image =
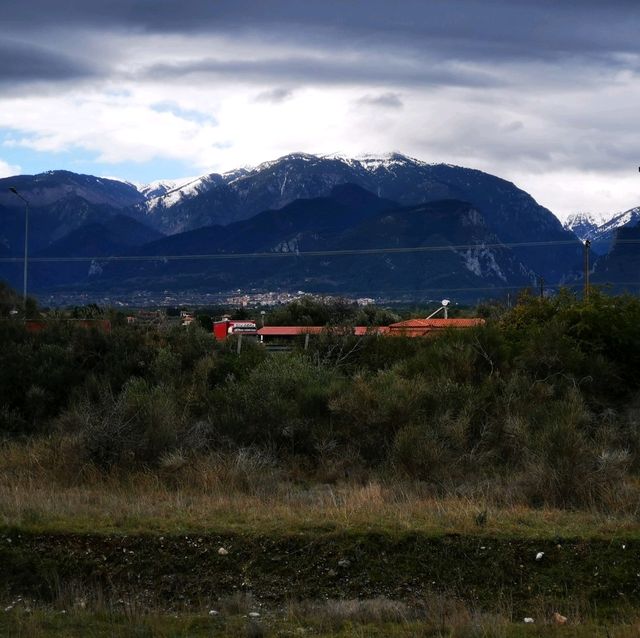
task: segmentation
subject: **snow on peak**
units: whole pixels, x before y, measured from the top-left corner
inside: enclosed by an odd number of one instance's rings
[[[599,213],[589,213],[583,212],[569,215],[563,224],[566,229],[572,230],[578,234],[578,230],[589,229],[593,230],[595,235],[601,235],[608,232],[611,232],[618,228],[640,220],[640,207],[636,207],[614,215]]]
[[[265,170],[282,163],[286,161],[299,160],[310,162],[325,160],[336,160],[353,167],[357,167],[371,171],[380,168],[387,168],[403,164],[412,164],[417,165],[425,163],[397,152],[385,153],[368,153],[351,156],[340,152],[336,152],[325,154],[312,154],[299,152],[286,155],[274,160],[261,163],[253,170],[258,171]]]
[[[300,160],[308,162],[318,160],[319,156],[301,152],[295,152],[280,157],[274,160],[263,162],[257,166],[254,170],[258,172],[264,170],[265,170],[282,163],[286,161],[296,160]]]
[[[396,152],[389,153],[367,154],[351,157],[341,153],[334,153],[323,155],[317,155],[301,152],[294,152],[269,161],[261,163],[255,167],[245,167],[227,171],[221,175],[213,173],[205,176],[170,180],[158,180],[137,188],[146,198],[145,206],[148,212],[152,212],[160,208],[169,208],[208,189],[212,184],[221,183],[231,186],[249,176],[281,166],[285,167],[285,173],[288,173],[288,162],[303,162],[312,164],[326,160],[334,160],[339,161],[350,167],[359,171],[375,172],[379,170],[393,171],[395,167],[405,165],[425,165],[424,162]],[[282,192],[287,177],[281,185]]]
[[[636,207],[615,215],[609,219],[605,223],[601,224],[598,230],[601,233],[611,232],[620,227],[640,222],[640,207]]]
[[[572,228],[577,225],[582,224],[591,224],[597,226],[599,226],[606,222],[609,217],[601,213],[579,212],[569,215],[566,219],[564,223],[565,228]]]
[[[156,186],[156,191],[150,190],[147,195],[147,199],[144,205],[148,214],[160,209],[168,208],[180,203],[183,199],[192,197],[207,189],[208,184],[216,178],[220,178],[220,176],[214,174],[193,178],[186,178],[187,181],[181,180],[169,180],[161,181],[161,184]],[[182,184],[177,186],[174,184]]]
[[[255,167],[248,165],[240,168],[230,170],[222,173],[222,177],[224,181],[228,184],[233,182],[238,179],[242,178],[254,170]]]
[[[388,161],[403,162],[418,163],[420,161],[398,152],[388,152],[386,153],[363,153],[355,155],[353,159],[360,161]]]
[[[563,223],[564,229],[571,231],[580,239],[584,241],[588,239],[593,240],[599,234],[600,228],[607,218],[604,215],[597,213],[580,212],[570,215]]]
[[[640,206],[611,216],[602,214],[580,213],[570,215],[563,224],[565,229],[570,230],[583,241],[589,239],[594,249],[600,254],[606,254],[612,246],[618,229],[622,227],[640,223]]]
[[[181,187],[181,186],[192,182],[198,179],[198,177],[188,177],[184,178],[174,179],[156,180],[151,182],[137,187],[140,193],[142,193],[147,199],[151,199],[163,196],[167,193]]]
[[[372,171],[380,169],[391,169],[392,167],[409,164],[414,165],[422,165],[424,163],[417,159],[395,152],[390,153],[376,154],[363,154],[359,155],[354,158],[365,170]]]
[[[203,185],[207,180],[207,176],[193,178],[185,183],[169,190],[165,194],[161,196],[165,206],[171,206],[175,204],[185,197],[189,197],[198,193]]]

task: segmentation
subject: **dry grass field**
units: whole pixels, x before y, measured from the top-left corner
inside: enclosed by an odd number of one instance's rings
[[[167,458],[159,471],[105,474],[91,467],[72,467],[66,460],[65,441],[35,440],[27,444],[11,443],[0,447],[0,525],[34,531],[126,533],[146,532],[171,533],[206,531],[226,532],[259,531],[268,533],[322,530],[375,530],[391,532],[417,531],[432,535],[465,534],[527,538],[640,538],[640,503],[633,500],[633,485],[620,486],[629,495],[616,501],[617,508],[566,509],[534,508],[510,500],[507,485],[491,483],[470,485],[464,493],[459,490],[437,495],[427,485],[375,477],[362,481],[323,483],[292,479],[290,474],[270,464],[264,455],[247,451],[197,459]]]
[[[424,485],[371,476],[365,481],[321,483],[294,477],[259,454],[246,452],[195,459],[167,458],[160,469],[145,472],[109,473],[59,462],[68,456],[69,441],[34,439],[27,443],[14,442],[0,447],[0,555],[7,570],[19,575],[17,580],[4,576],[6,591],[0,602],[0,636],[61,638],[117,636],[255,638],[270,636],[359,637],[514,637],[631,638],[640,632],[633,584],[628,579],[640,552],[640,522],[629,505],[616,510],[532,508],[509,500],[508,486],[474,485],[465,493],[434,493]],[[206,551],[213,556],[221,543],[232,548],[227,564],[199,571]],[[506,574],[518,561],[527,561],[518,586],[510,590],[507,580],[494,587],[492,576]],[[442,587],[408,586],[423,581],[425,564],[444,581]],[[600,605],[599,595],[625,586],[623,598]],[[180,584],[161,588],[158,581],[169,573],[184,574]],[[77,557],[85,553],[103,554],[105,568]],[[340,570],[342,556],[358,557],[362,564]],[[567,616],[567,625],[557,627],[552,616],[558,610]],[[605,562],[615,567],[603,570],[602,583],[591,578]],[[534,556],[542,547],[550,562],[537,564]],[[380,553],[394,561],[378,572]],[[90,577],[97,565],[102,571],[102,585]],[[240,587],[249,576],[254,594]],[[575,578],[574,593],[562,589]],[[485,548],[498,559],[494,566]],[[411,572],[417,558],[421,571]],[[227,583],[222,594],[216,583]]]

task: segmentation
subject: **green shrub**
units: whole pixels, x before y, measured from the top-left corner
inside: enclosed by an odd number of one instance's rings
[[[429,424],[404,426],[396,434],[390,456],[391,465],[398,473],[412,479],[416,479],[424,481],[439,481],[450,470],[451,456],[445,442],[441,440],[435,428]]]
[[[290,452],[308,454],[312,452],[314,439],[327,424],[329,414],[328,403],[334,380],[327,369],[313,364],[307,357],[292,354],[268,357],[260,363],[242,380],[230,376],[225,384],[216,388],[212,403],[215,411],[209,416],[221,433],[242,446],[258,444],[282,449]]]
[[[132,379],[116,397],[106,389],[98,403],[85,401],[78,404],[61,416],[58,423],[64,431],[71,431],[78,437],[79,445],[87,460],[104,469],[116,466],[141,467],[157,465],[162,457],[178,447],[185,424],[175,399],[165,386],[151,386],[143,379]]]

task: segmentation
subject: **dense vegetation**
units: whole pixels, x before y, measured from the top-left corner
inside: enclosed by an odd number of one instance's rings
[[[640,330],[640,301],[632,297],[611,297],[595,293],[585,302],[566,292],[545,300],[524,296],[513,309],[484,308],[488,324],[477,329],[451,332],[426,339],[345,336],[338,329],[311,340],[310,349],[273,354],[246,340],[238,357],[233,343],[218,344],[201,327],[162,329],[116,325],[110,334],[54,322],[42,333],[29,334],[18,320],[0,320],[0,437],[6,441],[36,437],[55,447],[70,476],[80,477],[86,467],[122,472],[171,466],[178,472],[194,461],[243,449],[282,469],[292,479],[316,478],[324,482],[380,475],[421,481],[432,491],[472,492],[480,487],[497,498],[534,505],[620,507],[637,500],[636,479],[640,470]],[[303,306],[311,322],[340,323],[325,307]],[[368,323],[374,323],[388,311],[369,310]],[[295,320],[300,304],[281,312]]]

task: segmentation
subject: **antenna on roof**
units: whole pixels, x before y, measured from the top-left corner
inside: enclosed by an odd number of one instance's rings
[[[441,302],[441,306],[425,319],[430,319],[436,315],[436,314],[442,310],[444,313],[444,318],[447,319],[448,317],[448,311],[447,307],[450,303],[450,299],[443,299]]]

